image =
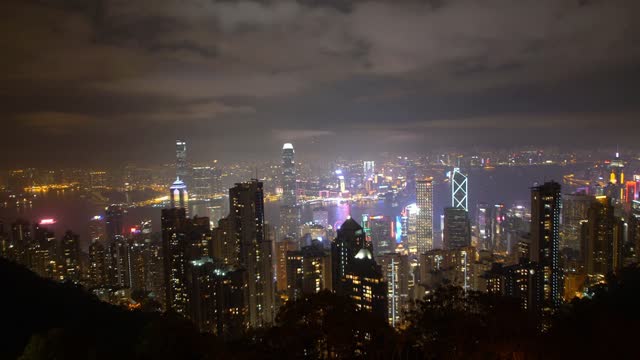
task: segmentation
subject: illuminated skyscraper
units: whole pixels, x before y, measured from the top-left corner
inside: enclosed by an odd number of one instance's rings
[[[187,188],[184,182],[179,178],[170,186],[170,199],[171,205],[170,203],[171,208],[182,208],[187,209],[188,203],[188,197]]]
[[[60,248],[60,265],[61,279],[68,280],[75,282],[80,282],[80,253],[79,236],[69,231],[67,231],[61,241]]]
[[[296,241],[286,238],[276,243],[276,269],[277,287],[277,291],[282,292],[286,292],[288,283],[287,279],[288,275],[287,268],[287,254],[290,252],[297,251],[299,248],[299,243]]]
[[[89,247],[89,258],[88,279],[88,283],[90,288],[95,288],[102,287],[106,285],[106,271],[107,271],[105,262],[106,256],[104,245],[100,241],[93,239]]]
[[[479,203],[477,206],[477,219],[478,245],[480,249],[491,249],[492,245],[490,241],[491,233],[491,210],[488,204],[484,203]]]
[[[561,278],[562,273],[559,261],[559,235],[561,204],[561,185],[555,182],[547,182],[540,186],[533,187],[531,191],[531,208],[532,214],[531,231],[530,259],[538,268],[538,283],[541,285],[537,287],[535,298],[537,304],[535,304],[536,309],[541,310],[546,313],[558,308],[561,304],[562,290]]]
[[[200,166],[192,168],[192,181],[190,185],[189,185],[192,193],[194,196],[200,199],[206,198],[210,196],[214,193],[214,170],[209,166]]]
[[[119,204],[112,204],[105,209],[105,225],[106,229],[107,241],[108,242],[115,240],[117,236],[123,237],[125,233],[124,228],[124,217],[127,212],[123,205]]]
[[[165,307],[185,316],[188,316],[189,296],[187,288],[187,277],[186,272],[189,261],[188,252],[189,247],[189,239],[185,231],[187,220],[185,208],[174,208],[162,210],[161,220],[164,262],[165,298]]]
[[[297,193],[296,172],[294,156],[295,152],[292,143],[285,143],[282,150],[282,177],[283,199],[283,205],[288,206],[293,206],[297,205]]]
[[[373,248],[374,256],[376,259],[381,255],[395,251],[394,224],[391,217],[379,215],[377,216],[372,216],[367,219],[367,227],[370,235]]]
[[[402,322],[405,314],[409,309],[409,279],[411,269],[408,256],[395,253],[390,253],[376,257],[376,262],[380,265],[383,276],[387,286],[388,314],[388,321],[390,325],[394,327],[399,326]]]
[[[249,323],[253,328],[266,326],[273,322],[274,312],[273,270],[272,255],[272,245],[265,235],[263,183],[254,179],[249,182],[238,183],[229,190],[230,210],[229,218],[239,249],[239,263],[246,269],[249,282],[247,289],[248,293]]]
[[[388,319],[387,300],[387,285],[381,270],[380,266],[376,264],[370,251],[365,248],[361,248],[355,256],[348,263],[345,273],[340,282],[343,294],[351,298],[354,302],[358,310],[367,312],[381,319]]]
[[[32,270],[39,274],[40,276],[55,279],[58,272],[57,261],[58,263],[58,243],[53,232],[50,228],[55,222],[53,219],[42,219],[34,228],[34,240],[29,248]]]
[[[223,265],[208,257],[204,257],[190,262],[189,269],[188,283],[190,299],[190,318],[200,331],[212,333],[223,339],[228,340],[240,337],[248,329],[247,316],[248,310],[245,301],[246,288],[247,284],[246,271],[233,266]]]
[[[444,220],[443,243],[443,247],[448,250],[471,246],[471,236],[470,223],[468,215],[468,212],[461,208],[454,208],[450,207],[444,209]]]
[[[29,249],[33,241],[31,227],[30,223],[19,219],[11,225],[11,240],[13,248],[14,257],[17,262],[27,267],[31,268],[32,265],[30,255]]]
[[[109,285],[118,288],[132,288],[132,281],[131,277],[132,273],[130,251],[129,245],[125,238],[118,235],[114,240],[110,242],[107,248],[107,278]]]
[[[189,178],[189,166],[187,160],[187,145],[185,141],[181,140],[176,140],[176,177],[185,181]]]
[[[360,249],[366,249],[370,253],[373,251],[371,242],[368,242],[363,228],[352,218],[348,218],[340,227],[337,232],[337,237],[332,243],[332,257],[333,279],[332,283],[336,286],[345,275],[348,266]],[[342,290],[339,286],[336,291],[340,292]]]
[[[623,233],[624,229],[624,223],[617,220],[614,214],[614,207],[611,202],[613,200],[605,196],[598,196],[591,204],[588,210],[588,220],[582,222],[583,229],[581,243],[581,252],[583,256],[585,270],[587,275],[599,277],[597,280],[603,280],[608,273],[618,271],[622,267],[621,256],[622,243],[624,239],[618,235]]]
[[[96,241],[100,241],[102,242],[106,241],[106,235],[105,222],[103,217],[98,215],[91,218],[89,222],[89,238],[90,242]]]
[[[588,219],[588,215],[589,209],[594,201],[594,197],[583,193],[577,193],[575,194],[567,194],[563,195],[563,199],[561,235],[561,248],[568,247],[577,250],[580,248],[580,238],[581,223]]]
[[[282,186],[283,192],[282,201],[283,199],[280,215],[282,225],[283,235],[295,238],[299,237],[300,210],[297,204],[297,186],[295,160],[294,158],[295,152],[292,143],[285,143],[282,150]]]
[[[467,176],[460,172],[460,168],[455,167],[451,173],[450,179],[451,185],[452,207],[457,208],[461,208],[468,212],[468,180]]]
[[[428,178],[426,179],[416,181],[416,194],[417,200],[416,204],[418,208],[417,216],[416,229],[417,253],[423,253],[433,248],[433,178]]]
[[[280,220],[282,224],[282,237],[288,237],[293,238],[297,240],[300,236],[300,207],[296,206],[290,206],[284,205],[280,207]]]

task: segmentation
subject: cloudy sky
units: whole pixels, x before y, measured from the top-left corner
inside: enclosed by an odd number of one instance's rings
[[[119,163],[122,159],[164,161],[171,158],[175,138],[188,139],[194,160],[217,158],[258,158],[278,154],[282,141],[293,141],[299,152],[358,155],[373,151],[422,151],[447,145],[470,146],[506,146],[536,144],[631,146],[637,142],[640,125],[640,0],[441,0],[395,1],[299,0],[4,0],[0,2],[0,112],[3,127],[0,159],[4,164]]]

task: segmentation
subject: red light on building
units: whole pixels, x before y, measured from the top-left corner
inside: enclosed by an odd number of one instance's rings
[[[50,225],[55,224],[55,220],[50,218],[45,218],[47,219],[41,219],[39,223],[41,225]]]
[[[637,199],[637,182],[635,181],[627,181],[626,183],[626,187],[625,196],[626,202],[631,203],[632,201]]]

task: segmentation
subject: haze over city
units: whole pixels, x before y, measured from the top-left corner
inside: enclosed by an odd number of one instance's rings
[[[189,139],[195,160],[261,158],[281,142],[292,141],[304,154],[365,155],[370,151],[419,152],[444,147],[543,145],[590,148],[587,143],[634,146],[634,128],[638,113],[639,25],[634,16],[640,9],[636,0],[591,1],[480,1],[182,1],[166,0],[142,1],[11,1],[1,4],[3,54],[0,96],[5,133],[25,134],[6,138],[1,145],[3,164],[117,164],[114,158],[159,162],[171,159],[162,146],[177,137]],[[615,138],[602,139],[604,132]]]

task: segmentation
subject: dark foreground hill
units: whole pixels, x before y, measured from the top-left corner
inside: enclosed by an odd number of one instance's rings
[[[326,291],[282,307],[274,327],[249,334],[243,340],[233,343],[223,343],[211,335],[198,333],[191,323],[174,315],[153,312],[131,311],[102,302],[77,285],[56,283],[39,277],[24,267],[0,258],[0,359],[40,360],[45,359],[134,359],[138,360],[197,359],[343,359],[361,358],[392,359],[638,359],[636,345],[640,324],[640,270],[636,267],[626,269],[616,277],[608,278],[608,285],[595,289],[590,298],[576,299],[562,308],[552,322],[550,332],[539,334],[527,316],[512,299],[491,297],[485,294],[472,292],[465,293],[459,288],[445,287],[434,292],[417,304],[414,311],[409,314],[407,326],[399,331],[394,331],[384,323],[355,310],[354,303]]]

